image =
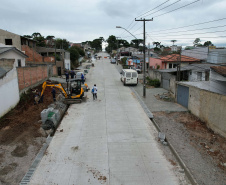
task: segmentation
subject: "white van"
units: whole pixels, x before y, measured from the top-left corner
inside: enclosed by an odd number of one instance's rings
[[[136,71],[132,69],[122,69],[121,76],[121,81],[122,81],[124,85],[130,84],[133,85],[131,84],[137,85],[138,83],[138,75],[137,71]]]

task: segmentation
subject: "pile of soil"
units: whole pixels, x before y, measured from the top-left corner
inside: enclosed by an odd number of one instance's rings
[[[41,118],[40,114],[42,110],[47,108],[53,101],[51,92],[51,88],[46,88],[44,95],[44,99],[43,103],[34,104],[34,93],[32,93],[32,90],[29,90],[21,96],[20,100],[16,107],[9,112],[4,116],[0,118],[0,180],[0,184],[18,184],[26,173],[43,144],[47,135],[41,128],[40,130],[41,122]],[[34,88],[41,91],[43,85],[40,85]]]
[[[173,146],[186,165],[188,167],[198,183],[199,184],[211,185],[215,184],[220,185],[224,185],[226,181],[226,138],[225,138],[214,132],[206,126],[206,124],[193,115],[188,112],[176,112],[172,113],[160,112],[155,112],[154,115],[156,121],[160,127],[161,131],[165,133],[167,138]]]

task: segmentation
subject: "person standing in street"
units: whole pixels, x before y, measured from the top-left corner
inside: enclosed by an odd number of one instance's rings
[[[72,70],[70,74],[71,75],[71,79],[74,79],[75,74],[76,73]]]
[[[69,74],[66,70],[65,74],[66,78],[66,82],[70,81],[69,80]]]
[[[51,92],[53,97],[53,101],[55,102],[56,101],[56,97],[55,94],[56,96],[56,91],[54,87],[53,87]]]
[[[84,84],[84,76],[82,72],[81,75],[82,84]]]
[[[93,100],[97,99],[97,87],[95,83],[92,89],[93,96]]]

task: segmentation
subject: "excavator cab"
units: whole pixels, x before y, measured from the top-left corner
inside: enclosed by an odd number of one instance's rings
[[[73,80],[75,81],[71,82],[71,88],[70,86],[71,90],[71,96],[76,95],[80,95],[81,93],[81,80]]]

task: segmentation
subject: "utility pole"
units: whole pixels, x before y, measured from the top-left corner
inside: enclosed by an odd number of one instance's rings
[[[178,59],[177,68],[177,81],[180,81],[181,65],[181,49],[180,52]]]
[[[144,38],[143,41],[144,39],[143,44],[143,51],[144,55],[143,60],[143,97],[146,97],[146,84],[145,86],[146,82],[146,72],[145,68],[146,64],[145,59],[145,22],[148,21],[153,21],[153,17],[152,19],[144,19],[146,18],[142,19],[142,18],[139,20],[137,20],[135,17],[135,21],[139,21],[143,21],[143,30],[144,28],[143,35]]]
[[[119,38],[121,37],[116,37],[117,43],[117,53],[116,62],[118,65],[118,38]]]

